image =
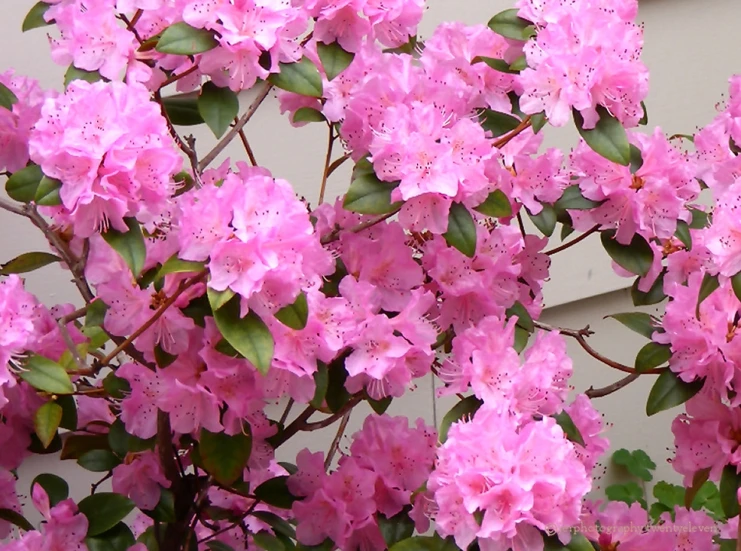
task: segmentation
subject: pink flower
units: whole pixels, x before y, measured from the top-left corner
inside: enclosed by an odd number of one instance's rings
[[[16,493],[16,479],[12,473],[4,469],[0,468],[0,509],[11,510],[21,514],[21,506]],[[0,520],[0,538],[6,538],[11,532],[12,526],[8,521]]]
[[[143,452],[135,456],[131,462],[126,462],[114,468],[112,482],[113,491],[129,497],[140,509],[151,510],[155,508],[160,499],[161,488],[169,488],[171,483],[165,476],[156,453],[152,452]]]

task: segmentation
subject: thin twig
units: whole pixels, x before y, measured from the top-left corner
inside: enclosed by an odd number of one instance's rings
[[[198,169],[198,161],[197,154],[194,147],[194,142],[188,143],[180,137],[173,124],[165,108],[160,90],[159,89],[154,92],[154,99],[160,106],[161,113],[167,124],[170,135],[189,160],[197,187],[201,187],[200,173]]]
[[[500,148],[507,144],[514,138],[532,125],[531,118],[528,114],[522,121],[521,121],[519,125],[510,132],[497,140],[491,145],[496,148]]]
[[[158,320],[171,305],[174,304],[181,294],[190,287],[203,280],[207,275],[208,271],[204,271],[188,280],[182,281],[176,290],[144,324],[135,331],[104,358],[100,365],[104,366],[111,362],[115,357]]]
[[[632,373],[614,383],[611,384],[605,387],[594,389],[596,388],[591,387],[584,393],[589,399],[603,397],[613,393],[623,388],[640,377],[640,373]]]
[[[257,166],[258,164],[256,158],[243,129],[240,129],[238,134],[246,152],[252,166]],[[235,124],[239,121],[235,118]]]
[[[339,168],[343,163],[351,157],[351,153],[347,153],[330,164],[327,170],[327,177],[331,176],[333,172]]]
[[[249,121],[263,102],[268,96],[273,87],[269,82],[265,82],[263,87],[245,113],[234,125],[231,129],[216,145],[198,164],[198,170],[202,172],[206,168],[213,162],[216,158],[239,133],[239,132]]]
[[[331,425],[343,416],[362,400],[362,394],[356,394],[334,414],[320,421],[309,423],[305,423],[300,430],[303,432],[308,432],[322,429]]]
[[[293,398],[290,398],[283,412],[279,421],[279,425],[284,425],[285,421],[286,421],[291,410],[294,404],[295,403]]]
[[[113,475],[112,471],[110,471],[102,478],[96,482],[91,484],[91,489],[90,494],[92,495],[96,492],[98,487],[105,481],[113,476]]]
[[[522,237],[525,238],[526,236],[526,230],[524,226],[524,224],[521,213],[519,212],[518,211],[517,216],[517,217],[519,228],[521,232]]]
[[[22,208],[14,205],[0,198],[0,208],[1,208],[12,213],[17,214],[22,216],[26,216],[26,214]]]
[[[343,231],[351,233],[358,233],[388,219],[398,213],[402,209],[399,206],[392,211],[377,218],[368,220],[346,230],[338,229],[325,236],[321,240],[321,244],[327,244],[339,239],[339,234]]]
[[[89,307],[90,306],[86,305],[60,318],[59,318],[58,322],[65,325],[70,322],[85,316],[87,313]]]
[[[339,426],[335,437],[332,442],[327,454],[324,465],[325,469],[328,469],[332,462],[334,456],[339,448],[339,444],[349,422],[352,411],[350,408],[343,416]]]
[[[198,69],[198,65],[195,64],[184,72],[177,74],[171,76],[167,79],[160,85],[160,89],[172,84],[189,75],[196,71]]]
[[[600,229],[600,225],[598,224],[588,230],[579,236],[570,241],[559,246],[551,250],[545,252],[546,255],[552,255],[562,251],[571,247],[577,244],[585,239]]]
[[[335,138],[333,126],[329,124],[328,142],[323,173],[319,193],[318,204],[322,204],[324,201],[327,181],[329,174],[329,169],[331,162],[332,155]]]

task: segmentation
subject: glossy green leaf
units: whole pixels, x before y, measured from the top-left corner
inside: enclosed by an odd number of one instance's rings
[[[448,245],[455,248],[465,255],[470,258],[474,257],[476,253],[477,235],[477,225],[470,212],[462,203],[452,203],[449,213],[447,230],[443,236]]]
[[[345,366],[345,360],[349,354],[345,353],[334,360],[328,366],[328,380],[326,396],[326,403],[332,413],[339,411],[350,399],[350,395],[345,386],[345,382],[348,376]]]
[[[188,261],[179,259],[175,254],[167,260],[162,266],[157,273],[155,279],[160,279],[169,274],[178,273],[197,273],[203,271],[205,268],[205,263],[201,262]]]
[[[62,408],[62,418],[59,426],[68,430],[73,431],[77,429],[77,407],[73,396],[67,395],[57,397],[56,403]]]
[[[601,241],[604,248],[613,261],[626,270],[637,275],[644,277],[648,274],[653,262],[654,254],[653,250],[645,239],[638,234],[634,235],[630,244],[626,245],[620,243],[614,238],[615,234],[614,230],[601,231]]]
[[[108,439],[108,435],[102,434],[91,435],[89,434],[66,434],[60,457],[61,460],[77,459],[86,452],[92,449],[110,449]]]
[[[210,305],[213,312],[214,312],[220,309],[230,301],[235,295],[234,291],[227,289],[223,291],[217,291],[209,287],[207,290],[208,301]]]
[[[324,402],[327,393],[329,377],[327,365],[320,361],[317,361],[317,370],[314,374],[313,377],[315,384],[315,392],[310,404],[316,409],[321,408]]]
[[[134,503],[129,499],[121,494],[105,492],[101,492],[89,496],[85,498],[78,503],[78,510],[88,518],[88,527],[87,536],[90,537],[101,534],[114,527],[130,513],[134,508]]]
[[[519,69],[515,69],[508,63],[502,59],[488,57],[482,56],[475,56],[471,63],[474,64],[483,62],[484,63],[493,69],[503,73],[512,74],[517,74],[521,71]]]
[[[600,118],[594,128],[588,130],[583,128],[584,121],[582,116],[577,110],[573,111],[574,120],[580,135],[593,150],[608,160],[624,166],[629,166],[631,161],[630,145],[625,129],[619,121],[614,117],[602,106],[597,106],[597,112]]]
[[[272,362],[274,350],[274,341],[269,329],[256,313],[251,310],[244,318],[240,317],[240,304],[241,300],[239,296],[235,296],[226,304],[213,313],[217,327],[226,340],[241,354],[255,366],[261,373],[266,374],[270,368]]]
[[[285,551],[285,547],[281,541],[275,536],[266,532],[259,532],[252,535],[253,541],[258,547],[267,551]]]
[[[379,513],[377,517],[378,526],[385,541],[389,548],[398,542],[409,538],[413,535],[415,527],[414,522],[408,515],[408,507],[390,518],[387,518],[383,515]]]
[[[692,239],[688,223],[681,220],[677,220],[677,227],[675,236],[683,243],[687,250],[690,250],[692,247]]]
[[[88,71],[80,69],[71,64],[64,75],[64,85],[66,89],[72,81],[78,80],[82,80],[86,82],[93,83],[103,80],[108,80],[103,78],[101,74],[97,71]]]
[[[241,433],[231,436],[224,433],[213,433],[201,428],[199,450],[204,469],[213,476],[216,481],[225,486],[229,486],[241,477],[250,456],[252,444],[252,438]]]
[[[643,115],[641,119],[638,122],[639,125],[644,125],[644,126],[648,124],[648,115],[647,108],[644,101],[641,101],[641,105],[643,110]]]
[[[49,498],[51,506],[55,505],[69,497],[69,487],[66,481],[60,477],[56,475],[48,473],[43,473],[36,476],[33,480],[30,486],[32,494],[34,484],[39,484],[47,494]]]
[[[300,61],[292,63],[279,63],[280,72],[271,74],[268,78],[269,82],[278,88],[301,95],[305,96],[321,98],[323,94],[323,88],[321,76],[317,68],[312,61],[304,56]]]
[[[59,180],[43,176],[36,190],[34,201],[37,205],[44,206],[59,206],[63,204],[60,196],[60,190],[63,184]]]
[[[519,326],[516,326],[514,333],[514,348],[518,354],[523,352],[527,346],[530,338],[531,333]]]
[[[705,299],[709,297],[712,293],[720,287],[720,283],[717,275],[712,275],[707,272],[704,276],[700,287],[695,315],[699,320],[700,312],[700,306]]]
[[[584,197],[580,188],[579,185],[573,185],[568,187],[563,191],[562,195],[554,205],[555,209],[582,210],[586,210],[598,207],[601,203],[596,201],[590,200]]]
[[[75,389],[67,372],[57,363],[44,357],[36,355],[32,355],[26,362],[23,369],[19,374],[22,379],[38,390],[61,395],[70,394],[74,393]]]
[[[643,165],[643,159],[641,150],[636,146],[630,143],[630,170],[631,174],[635,174]]]
[[[190,93],[180,94],[171,96],[163,97],[161,101],[167,115],[172,124],[178,126],[190,126],[199,125],[205,122],[199,110],[197,93]]]
[[[51,8],[51,4],[39,1],[29,10],[22,23],[22,33],[34,29],[50,25],[53,22],[47,22],[43,15]]]
[[[402,203],[392,203],[391,198],[391,193],[398,186],[398,182],[394,183],[383,182],[376,176],[372,164],[365,158],[358,161],[353,170],[350,186],[344,198],[343,207],[349,211],[361,214],[369,214],[380,215],[394,212]]]
[[[591,542],[582,534],[577,532],[573,534],[569,543],[565,547],[565,551],[594,551],[594,548]]]
[[[45,448],[48,448],[57,432],[61,421],[63,412],[61,407],[53,401],[49,401],[39,407],[34,416],[34,431]]]
[[[528,67],[526,55],[522,54],[517,58],[510,64],[510,70],[515,73],[519,73]],[[535,132],[537,133],[538,128]]]
[[[393,398],[390,396],[378,400],[368,397],[367,400],[373,411],[378,415],[383,415],[386,411],[392,402]]]
[[[489,194],[486,200],[473,209],[487,216],[499,218],[504,218],[512,216],[512,207],[510,202],[505,193],[500,190],[495,190]]]
[[[535,329],[534,322],[530,314],[521,302],[517,301],[510,308],[505,311],[505,315],[507,319],[513,316],[518,316],[517,325],[530,333],[532,333]]]
[[[38,165],[33,164],[13,173],[4,186],[9,197],[17,201],[25,203],[29,203],[34,200],[39,184],[44,176],[43,173]]]
[[[720,499],[723,511],[728,519],[730,519],[739,515],[739,504],[737,495],[739,487],[741,489],[741,474],[738,474],[736,466],[732,465],[726,465],[722,472],[719,488],[720,494]]]
[[[636,356],[635,367],[636,371],[646,371],[660,366],[668,362],[672,355],[671,349],[670,345],[651,342],[642,347]]]
[[[110,227],[102,236],[105,241],[120,255],[129,267],[134,277],[138,277],[144,265],[146,254],[146,248],[144,239],[138,222],[133,218],[125,218],[124,220],[129,229],[125,232],[121,232]]]
[[[631,452],[624,448],[622,448],[613,453],[612,460],[615,464],[625,467],[631,474],[645,481],[650,481],[654,478],[650,471],[656,470],[656,465],[646,453],[645,451],[639,449]]]
[[[445,414],[440,425],[439,432],[439,439],[442,444],[446,441],[449,430],[453,423],[463,420],[466,420],[473,416],[483,403],[481,400],[474,396],[468,396],[459,402]]]
[[[31,272],[55,262],[61,261],[61,257],[45,252],[30,252],[22,254],[10,261],[2,265],[0,269],[0,275],[18,274]]]
[[[509,114],[499,112],[488,109],[485,109],[481,115],[480,124],[485,131],[490,131],[495,138],[504,135],[518,127],[521,121]]]
[[[254,491],[254,495],[259,499],[269,505],[285,509],[289,509],[298,498],[292,495],[288,489],[286,482],[288,478],[287,476],[281,476],[269,479],[258,486]]]
[[[684,403],[698,393],[701,389],[704,383],[703,379],[698,380],[688,383],[681,380],[676,373],[668,370],[661,373],[655,382],[649,394],[646,409],[646,413],[650,416],[662,411],[675,407]]]
[[[571,417],[566,410],[562,410],[560,413],[553,416],[557,423],[562,429],[569,440],[582,446],[586,446],[585,442],[581,433]]]
[[[517,40],[526,41],[535,34],[535,28],[532,23],[518,16],[518,9],[507,9],[494,16],[488,23],[489,28],[496,33],[504,37]]]
[[[708,226],[710,221],[708,213],[707,213],[696,208],[688,208],[692,215],[692,219],[688,226],[692,229],[702,229]]]
[[[77,460],[78,464],[85,469],[92,472],[106,472],[110,471],[121,463],[120,459],[109,450],[98,449],[86,452]]]
[[[536,216],[527,211],[531,220],[538,230],[546,236],[550,237],[553,233],[558,220],[556,211],[553,206],[547,204],[543,204],[542,209]]]
[[[8,88],[5,84],[0,83],[0,106],[8,110],[8,111],[12,111],[12,106],[17,103],[18,99],[14,92]]]
[[[300,107],[293,115],[292,120],[294,123],[307,122],[324,122],[326,119],[324,115],[319,111],[313,108],[307,107]]]
[[[615,319],[633,331],[644,336],[649,339],[651,339],[654,332],[657,331],[657,327],[649,314],[640,312],[632,312],[628,313],[619,313],[606,316],[606,317]]]
[[[220,138],[226,131],[238,115],[239,111],[239,101],[237,96],[231,89],[216,86],[213,82],[209,81],[203,85],[201,92],[198,98],[197,103],[199,113],[205,122],[217,138]]]
[[[155,437],[145,440],[130,434],[127,432],[123,423],[118,418],[110,427],[107,439],[109,448],[118,455],[123,458],[129,453],[135,453],[153,449],[155,444]]]
[[[300,330],[306,327],[309,312],[306,294],[302,291],[293,303],[282,308],[275,313],[275,317],[286,326],[296,330]]]
[[[160,53],[180,55],[194,55],[208,51],[218,46],[218,42],[213,33],[204,29],[199,29],[192,27],[184,22],[179,22],[168,27],[162,34],[155,48]]]
[[[126,551],[136,543],[134,536],[130,528],[125,524],[119,521],[115,526],[104,532],[95,536],[86,538],[85,542],[89,551]]]
[[[41,455],[54,454],[58,452],[62,449],[63,443],[59,433],[56,434],[52,440],[49,446],[45,448],[35,433],[30,434],[31,441],[27,449],[32,453]]]
[[[547,119],[544,112],[539,113],[531,115],[531,125],[534,132],[536,134],[544,127],[547,122]]]
[[[35,529],[33,525],[21,514],[11,509],[5,508],[0,508],[0,520],[5,521],[11,524],[16,526],[25,531],[31,531]]]
[[[400,541],[389,548],[389,551],[460,551],[452,539],[442,539],[438,534],[431,536],[415,536]]]
[[[634,306],[644,306],[657,304],[668,298],[663,289],[664,278],[666,272],[663,270],[659,276],[647,292],[641,292],[638,288],[640,277],[636,278],[631,288],[631,296]]]
[[[320,41],[317,45],[317,51],[328,80],[330,81],[345,70],[352,62],[355,54],[345,51],[336,41],[328,45]]]

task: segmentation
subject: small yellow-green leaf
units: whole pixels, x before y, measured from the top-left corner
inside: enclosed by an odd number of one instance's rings
[[[0,269],[0,275],[18,274],[31,272],[35,270],[61,260],[58,256],[44,252],[31,252],[24,253],[4,264]]]
[[[62,419],[63,412],[62,407],[53,401],[49,401],[42,405],[36,412],[34,418],[34,426],[35,432],[44,447],[48,448],[52,440],[56,434]]]
[[[296,330],[300,330],[305,327],[308,319],[308,306],[306,294],[302,291],[293,303],[282,308],[275,313],[275,317],[285,325]]]

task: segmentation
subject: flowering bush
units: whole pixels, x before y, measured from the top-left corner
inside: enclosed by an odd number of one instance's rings
[[[442,24],[423,42],[415,33],[425,9],[420,0],[46,0],[31,7],[23,30],[49,26],[51,57],[68,67],[64,92],[47,91],[11,70],[0,76],[0,166],[7,179],[0,209],[28,219],[47,239],[51,251],[26,252],[2,265],[0,284],[0,534],[3,551],[74,550],[192,551],[299,550],[485,551],[737,549],[741,474],[741,339],[741,231],[736,211],[741,204],[741,77],[732,77],[728,105],[683,147],[657,129],[645,133],[648,73],[641,61],[642,39],[635,0],[521,0],[483,25]],[[631,295],[636,306],[666,303],[663,318],[641,313],[614,314],[615,319],[649,339],[630,367],[605,357],[588,343],[589,330],[552,327],[539,321],[551,256],[597,232],[619,275],[635,279]],[[607,505],[587,500],[599,460],[609,446],[592,400],[616,391],[640,377],[656,377],[646,408],[648,416],[687,403],[671,425],[676,441],[675,467],[685,486],[657,485],[651,509],[636,483],[609,487]],[[292,125],[326,125],[329,143],[316,205],[309,204],[258,163],[243,130],[273,89]],[[29,493],[44,521],[36,528],[24,517],[14,472],[30,455],[56,453],[103,478],[76,504],[63,478],[41,473]],[[437,428],[384,413],[389,404],[431,373],[442,381],[440,393],[461,398]],[[569,398],[572,363],[565,349],[573,337],[591,356],[628,375],[611,385]],[[68,271],[80,294],[80,304],[43,305],[25,286],[20,275],[56,263]],[[338,434],[327,453],[302,450],[291,463],[276,461],[276,450],[295,436],[336,424]],[[570,154],[540,147],[545,127],[574,123],[582,139]],[[619,449],[613,459],[645,482],[653,464],[645,454]],[[344,162],[354,164],[349,189],[334,202],[324,201],[327,182]],[[336,458],[351,410],[363,401],[375,411]],[[219,141],[206,152],[180,127],[206,123]],[[245,159],[211,165],[235,137],[244,143]],[[666,529],[689,524],[719,528],[690,536]],[[241,115],[237,92],[254,88],[255,100]],[[639,529],[612,533],[604,528],[628,524]],[[563,245],[547,247],[558,225]],[[526,233],[523,218],[530,217],[539,234]],[[268,414],[274,404],[285,404],[282,416]],[[704,190],[713,207],[698,203]],[[109,478],[112,492],[97,490]]]

